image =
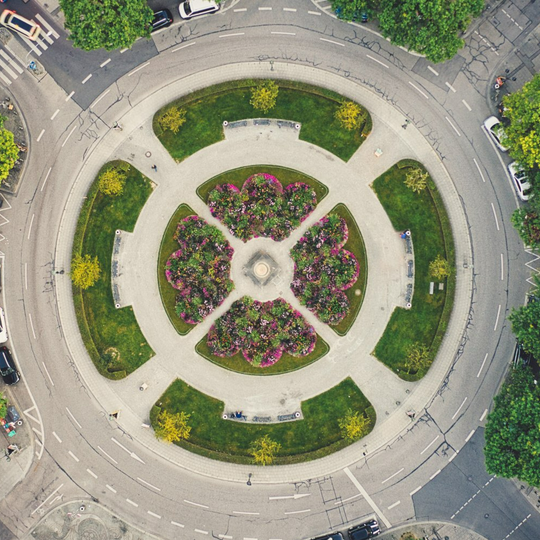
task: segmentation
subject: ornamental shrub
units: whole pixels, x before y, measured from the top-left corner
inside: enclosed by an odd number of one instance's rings
[[[344,101],[334,115],[342,127],[349,131],[360,128],[364,122],[367,116],[367,111],[357,104],[351,101]]]
[[[370,419],[359,412],[360,411],[353,412],[352,409],[348,409],[345,416],[337,421],[340,428],[342,437],[348,441],[353,442],[361,438],[368,433]]]
[[[417,167],[415,167],[408,172],[404,181],[405,185],[415,193],[419,193],[424,190],[427,186],[428,173]]]
[[[99,177],[98,184],[99,191],[106,195],[116,196],[122,194],[127,176],[127,171],[116,167],[111,167],[103,172]]]
[[[11,170],[14,166],[19,156],[19,150],[15,142],[13,133],[3,128],[6,118],[0,115],[0,183],[8,177]]]
[[[158,123],[163,131],[169,130],[176,134],[179,130],[182,125],[186,122],[186,115],[187,111],[183,108],[179,108],[176,106],[172,106],[167,109],[158,119]]]
[[[76,254],[73,259],[71,265],[71,278],[74,285],[83,289],[87,289],[95,284],[99,278],[101,271],[99,262],[97,256],[93,258],[88,254],[84,255]]]
[[[275,106],[279,90],[278,84],[271,80],[267,80],[260,83],[252,89],[252,95],[250,103],[254,108],[260,110],[265,114]]]

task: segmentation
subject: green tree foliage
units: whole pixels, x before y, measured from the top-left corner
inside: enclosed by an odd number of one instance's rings
[[[363,12],[369,12],[371,3],[366,0],[332,0],[332,6],[334,10],[339,10],[339,18],[344,20],[351,21],[356,18]]]
[[[451,275],[452,268],[449,262],[439,254],[434,260],[430,262],[429,267],[429,275],[433,278],[438,281],[442,281]]]
[[[250,103],[254,108],[260,110],[265,114],[275,106],[279,90],[278,84],[271,80],[267,80],[260,83],[252,89],[252,95]]]
[[[184,412],[184,411],[174,414],[164,410],[159,414],[155,433],[156,437],[170,443],[178,441],[182,439],[187,440],[190,436],[191,428],[188,424],[191,415]]]
[[[6,118],[0,115],[0,183],[8,177],[10,172],[19,156],[19,150],[15,143],[13,133],[3,128]]]
[[[0,418],[5,418],[5,417],[7,413],[7,400],[1,392],[0,395]]]
[[[417,373],[421,370],[427,367],[430,361],[430,357],[429,350],[426,346],[418,342],[416,342],[408,347],[406,355],[405,366],[409,374],[412,372]]]
[[[179,108],[176,106],[172,106],[167,109],[158,119],[158,123],[163,131],[169,130],[176,134],[179,130],[182,125],[186,122],[186,113],[187,111],[183,108]]]
[[[70,32],[70,38],[75,46],[84,50],[91,50],[103,48],[109,50],[130,47],[138,37],[150,37],[151,23],[153,19],[153,12],[148,6],[146,0],[59,0],[66,19],[66,27]]]
[[[273,440],[267,435],[256,439],[250,448],[250,452],[253,457],[255,464],[265,466],[273,463],[276,453],[280,450],[281,446],[280,444]]]
[[[540,301],[530,302],[518,309],[513,309],[509,319],[512,325],[512,329],[517,339],[522,345],[525,351],[533,355],[536,359],[540,359]],[[536,295],[540,292],[537,286]]]
[[[536,73],[532,80],[526,83],[520,91],[508,95],[503,98],[503,103],[506,109],[504,115],[509,121],[509,125],[505,126],[505,131],[507,138],[505,142],[510,148],[509,152],[518,162],[528,169],[540,168],[540,73]]]
[[[484,450],[486,467],[489,473],[508,478],[514,477],[540,488],[540,388],[535,382],[531,370],[526,367],[515,368],[499,394],[495,398],[495,407],[488,417],[485,433],[486,442]]]
[[[99,262],[97,256],[93,258],[87,254],[83,256],[77,253],[73,259],[71,265],[71,278],[74,285],[82,289],[86,289],[94,285],[99,278],[101,271]]]
[[[512,223],[517,230],[521,238],[525,244],[534,248],[540,247],[540,208],[538,208],[539,204],[533,204],[533,202],[538,203],[538,199],[533,199],[530,206],[526,208],[520,208],[514,211],[511,218]]]
[[[104,195],[119,196],[123,191],[127,175],[127,171],[116,167],[111,167],[104,171],[99,177],[98,188]]]
[[[424,190],[427,186],[428,173],[421,170],[423,169],[416,167],[407,172],[406,178],[404,182],[406,186],[414,192],[419,193]]]
[[[366,118],[367,112],[359,105],[351,101],[344,101],[336,112],[335,116],[341,126],[350,131],[361,127]]]
[[[370,419],[357,411],[353,413],[352,409],[348,409],[345,416],[337,421],[340,428],[342,437],[351,442],[358,440],[367,434],[369,427]]]

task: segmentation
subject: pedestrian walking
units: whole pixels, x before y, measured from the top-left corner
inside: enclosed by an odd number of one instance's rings
[[[157,165],[153,164],[151,168],[155,171],[157,172]]]

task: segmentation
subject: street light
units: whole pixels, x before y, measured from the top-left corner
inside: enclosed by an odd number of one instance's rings
[[[252,485],[251,481],[251,477],[254,475],[251,473],[249,473],[247,483],[248,486],[251,486]]]

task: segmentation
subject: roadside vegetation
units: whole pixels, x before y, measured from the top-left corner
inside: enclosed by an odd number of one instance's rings
[[[345,101],[343,97],[329,90],[293,81],[270,81],[238,80],[219,84],[181,97],[155,113],[153,127],[157,136],[174,159],[179,162],[203,148],[224,139],[223,121],[231,122],[253,118],[274,118],[301,123],[300,139],[326,149],[345,161],[349,159],[363,142],[371,130],[372,125],[369,113],[359,105],[361,121],[357,123],[356,129],[346,129],[335,115]],[[163,118],[169,114],[170,109],[185,111],[185,123],[176,131],[164,127]]]
[[[189,414],[187,425],[190,429],[188,438],[179,438],[173,442],[186,449],[209,458],[236,463],[275,464],[286,464],[302,462],[322,457],[341,449],[369,433],[375,425],[375,412],[368,401],[351,379],[346,379],[332,389],[302,403],[303,419],[275,424],[256,424],[221,419],[225,409],[223,403],[194,389],[178,378],[165,392],[151,411],[151,422],[155,429],[159,427],[159,419],[163,417],[163,410],[172,415],[184,413],[184,420]]]
[[[6,118],[0,115],[0,184],[8,177],[11,170],[14,167],[19,155],[19,149],[15,142],[13,133],[3,127],[6,120]]]
[[[141,366],[154,354],[141,332],[131,306],[116,310],[112,292],[111,263],[116,229],[132,232],[142,207],[152,192],[151,182],[137,170],[124,162],[117,161],[106,164],[90,188],[82,206],[73,243],[71,276],[73,281],[73,300],[81,335],[89,354],[100,373],[109,379],[121,379]],[[102,179],[110,177],[111,169],[123,179],[122,189],[116,194],[107,194]]]
[[[429,175],[425,179],[425,186],[418,191],[411,188],[411,172],[420,177],[415,171],[427,172],[421,164],[412,160],[404,160],[395,165],[374,181],[373,188],[386,211],[397,233],[410,229],[414,250],[414,294],[411,301],[412,307],[408,309],[399,307],[394,310],[386,329],[374,351],[376,357],[405,380],[413,381],[418,380],[426,374],[437,353],[448,325],[452,310],[455,286],[455,262],[454,247],[450,222],[438,190]],[[433,294],[430,294],[430,281],[435,283]],[[440,273],[441,260],[445,271]],[[439,289],[438,283],[443,283],[443,289]]]

